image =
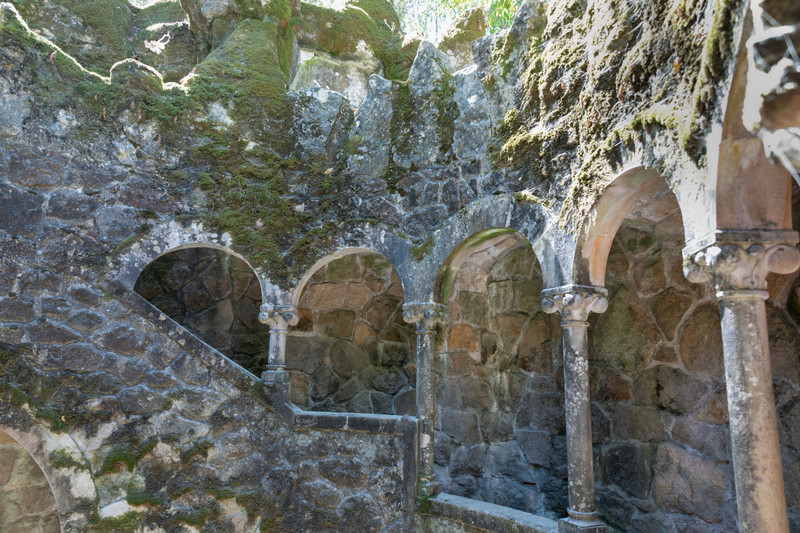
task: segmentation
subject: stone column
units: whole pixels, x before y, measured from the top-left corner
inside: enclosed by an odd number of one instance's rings
[[[269,383],[284,383],[288,381],[285,364],[286,338],[288,327],[296,325],[299,321],[297,310],[293,305],[262,304],[259,315],[259,321],[270,326],[270,335],[267,370],[262,374],[262,381]]]
[[[427,496],[435,495],[441,491],[441,485],[434,480],[434,433],[436,410],[434,386],[433,347],[435,328],[438,324],[446,324],[449,320],[449,311],[446,305],[431,303],[408,303],[403,306],[403,317],[406,322],[415,324],[417,337],[416,360],[416,409],[420,424],[418,467],[418,493]]]
[[[768,297],[766,277],[769,273],[788,274],[800,266],[800,253],[794,246],[799,238],[794,231],[718,231],[712,237],[711,245],[690,247],[684,251],[689,260],[683,268],[687,277],[692,283],[713,281],[720,308],[732,454],[740,531],[744,533],[766,532],[785,533],[789,531],[785,497],[766,318],[765,301]]]
[[[564,366],[565,407],[567,446],[569,495],[568,517],[559,521],[559,532],[582,532],[599,533],[608,531],[607,525],[597,520],[595,505],[591,418],[588,365],[588,317],[590,312],[601,313],[608,309],[607,292],[604,288],[588,286],[568,285],[542,291],[543,299],[543,310],[548,313],[560,313],[562,318]]]

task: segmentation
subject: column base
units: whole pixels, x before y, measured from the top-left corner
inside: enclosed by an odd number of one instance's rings
[[[288,383],[288,373],[281,367],[273,369],[268,366],[266,371],[262,373],[261,378],[265,384],[269,384]]]
[[[559,520],[558,525],[558,529],[559,533],[608,533],[609,530],[606,524],[598,520],[581,520],[569,517]]]
[[[437,494],[441,493],[442,489],[441,483],[431,480],[420,480],[417,485],[417,493],[419,496],[430,497],[436,496]]]

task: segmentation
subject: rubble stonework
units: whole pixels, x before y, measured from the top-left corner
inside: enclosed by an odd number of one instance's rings
[[[0,2],[0,500],[0,527],[72,531],[599,531],[800,531],[800,279],[796,273],[800,202],[792,192],[797,126],[794,50],[800,14],[779,2],[524,1],[510,29],[485,37],[481,10],[467,13],[439,45],[404,36],[389,1],[351,0],[338,10],[297,1],[162,0],[142,6],[119,0],[77,3],[58,0]],[[579,302],[595,304],[579,317],[562,311]]]

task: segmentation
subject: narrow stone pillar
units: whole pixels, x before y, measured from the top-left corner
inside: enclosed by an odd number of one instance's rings
[[[434,385],[434,349],[433,345],[435,328],[438,324],[446,324],[449,320],[449,311],[446,305],[431,303],[408,303],[403,306],[403,317],[406,322],[415,324],[417,337],[416,360],[416,409],[420,424],[418,467],[418,491],[420,495],[431,496],[441,492],[441,485],[434,480],[434,432],[436,412]]]
[[[566,424],[569,494],[568,516],[559,522],[559,532],[582,532],[599,533],[608,531],[607,526],[598,520],[595,505],[591,418],[588,365],[588,317],[590,312],[601,313],[608,309],[607,292],[604,288],[588,286],[568,285],[542,291],[544,311],[548,313],[560,313],[562,318],[564,366],[565,410]]]
[[[795,231],[744,232],[740,231],[718,231],[713,236],[713,243],[694,250],[688,248],[684,251],[690,260],[683,268],[687,277],[692,282],[714,282],[721,313],[721,322],[733,465],[740,531],[744,533],[770,532],[785,533],[789,531],[781,459],[766,318],[765,301],[768,297],[766,277],[769,273],[788,274],[800,266],[800,252],[793,246],[799,240]]]
[[[288,381],[285,364],[286,337],[289,325],[293,326],[300,322],[296,307],[290,305],[262,304],[259,315],[259,321],[270,326],[270,335],[267,370],[262,374],[262,381],[269,383],[284,383]]]

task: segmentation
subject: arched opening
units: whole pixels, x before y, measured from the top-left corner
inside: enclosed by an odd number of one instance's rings
[[[261,301],[261,288],[256,274],[246,262],[220,248],[200,246],[179,249],[163,254],[146,266],[137,279],[134,290],[171,318],[197,335],[207,343],[255,375],[259,376],[266,367],[269,341],[269,328],[257,320]]]
[[[435,437],[436,475],[446,492],[552,517],[564,515],[566,504],[566,483],[565,432],[559,320],[555,317],[544,313],[541,306],[542,272],[530,243],[523,235],[507,228],[494,228],[474,235],[453,252],[441,269],[437,283],[438,299],[449,306],[451,319],[438,343],[436,365],[437,431]]]
[[[296,404],[310,410],[415,415],[415,337],[413,327],[402,321],[402,309],[404,298],[403,285],[392,263],[381,254],[361,249],[340,251],[338,259],[321,261],[304,280],[297,295],[297,305],[300,322],[289,330],[286,347],[286,366],[290,376],[290,400]]]
[[[30,454],[6,432],[0,430],[0,531],[21,531],[43,533],[57,533],[61,530],[59,521],[58,510],[55,497],[44,474]]]
[[[624,174],[615,190],[626,192],[624,203],[617,203],[614,211],[599,214],[593,225],[610,229],[602,233],[609,253],[606,257],[584,253],[584,257],[592,257],[591,282],[603,282],[608,291],[609,307],[604,313],[590,316],[589,341],[593,440],[596,460],[595,473],[597,508],[602,519],[623,531],[705,531],[735,527],[735,500],[732,491],[733,478],[727,441],[727,414],[719,311],[710,286],[691,284],[683,275],[681,250],[684,246],[684,220],[676,198],[661,175],[639,171],[645,179],[629,181]]]

